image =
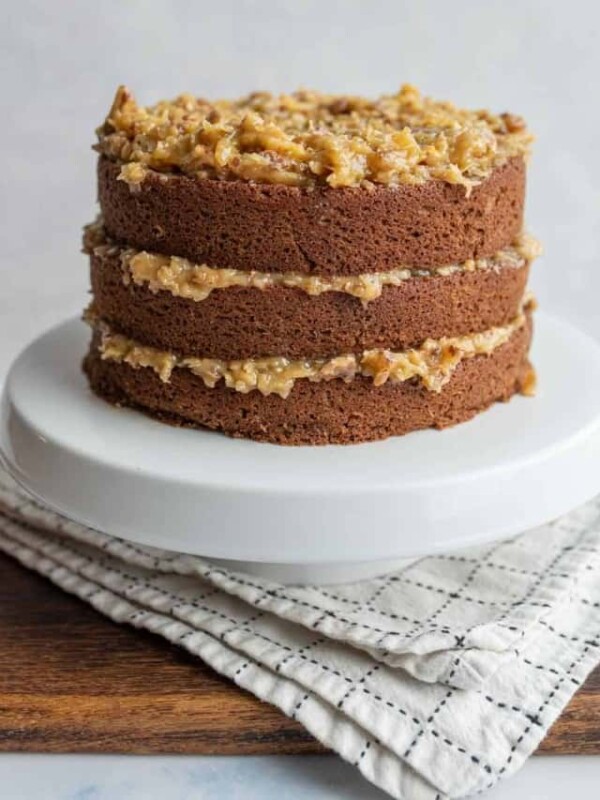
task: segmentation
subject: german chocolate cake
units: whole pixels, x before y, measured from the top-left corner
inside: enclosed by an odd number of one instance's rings
[[[230,435],[283,444],[356,443],[461,423],[492,404],[532,390],[533,374],[528,361],[533,303],[526,290],[529,267],[539,247],[523,230],[525,163],[531,139],[523,121],[514,115],[465,110],[421,96],[413,86],[403,86],[397,94],[374,100],[301,91],[286,96],[256,93],[235,101],[211,101],[187,95],[146,108],[121,87],[98,134],[98,191],[101,214],[84,232],[84,248],[90,258],[93,301],[85,315],[94,332],[84,367],[93,391],[113,404],[135,407],[169,423],[219,430]]]

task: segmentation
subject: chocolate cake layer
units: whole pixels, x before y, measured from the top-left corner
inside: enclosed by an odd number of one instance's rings
[[[531,375],[527,355],[531,334],[531,318],[529,314],[527,323],[516,330],[509,340],[488,355],[479,355],[458,364],[450,379],[439,392],[430,391],[414,380],[377,386],[367,378],[357,377],[348,382],[338,379],[316,383],[306,380],[297,381],[288,397],[284,399],[274,394],[265,396],[255,391],[246,394],[226,388],[221,382],[211,389],[189,369],[174,369],[167,384],[149,367],[133,367],[126,363],[102,359],[99,352],[100,334],[95,333],[84,366],[94,392],[115,404],[135,407],[174,424],[211,428],[232,435],[281,444],[308,444],[351,443],[385,438],[428,427],[443,428],[467,420],[496,401],[509,399],[513,394],[526,388]]]
[[[99,247],[91,255],[91,277],[95,313],[124,334],[144,344],[189,355],[231,360],[280,354],[294,358],[319,357],[380,347],[398,351],[419,345],[426,339],[457,336],[506,324],[517,314],[524,292],[529,270],[527,259],[519,267],[512,265],[407,279],[396,286],[385,286],[380,297],[365,305],[356,297],[333,290],[314,297],[295,287],[271,286],[263,289],[234,286],[214,291],[201,301],[175,296],[165,289],[153,292],[145,285],[135,285],[124,270],[119,249]]]
[[[98,163],[98,195],[106,229],[113,238],[137,248],[185,257],[196,262],[243,270],[289,271],[326,275],[360,274],[391,270],[402,264],[420,267],[436,266],[489,256],[511,243],[522,229],[525,186],[525,164],[521,157],[511,158],[469,192],[463,186],[434,180],[418,185],[304,188],[284,185],[208,179],[149,171],[140,183],[131,186],[119,178],[122,165],[102,155]]]

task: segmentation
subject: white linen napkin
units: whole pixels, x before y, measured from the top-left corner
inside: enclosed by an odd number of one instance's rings
[[[6,474],[0,471],[0,549],[88,602],[111,619],[151,631],[187,649],[219,672],[302,723],[317,739],[358,767],[364,776],[396,798],[432,800],[463,797],[486,789],[517,770],[537,746],[564,706],[600,658],[600,499],[548,525],[507,540],[454,553],[423,558],[395,572],[371,580],[342,585],[289,587],[219,568],[199,558],[132,544],[81,526],[50,511],[22,492]]]

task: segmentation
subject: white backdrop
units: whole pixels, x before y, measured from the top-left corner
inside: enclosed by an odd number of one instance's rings
[[[126,82],[145,103],[186,90],[207,96],[236,95],[255,88],[290,90],[302,85],[326,90],[365,93],[392,92],[404,81],[414,82],[427,93],[463,104],[523,113],[538,137],[529,177],[528,224],[544,242],[547,254],[537,265],[534,283],[542,305],[568,316],[600,337],[597,299],[600,294],[600,161],[596,154],[600,124],[597,83],[600,72],[600,49],[597,44],[600,15],[594,2],[530,0],[345,0],[237,0],[174,0],[92,0],[19,0],[4,4],[0,39],[2,118],[0,133],[3,251],[0,261],[0,375],[13,354],[36,332],[84,306],[87,278],[85,259],[79,254],[80,227],[94,215],[94,129],[103,119],[118,83]]]

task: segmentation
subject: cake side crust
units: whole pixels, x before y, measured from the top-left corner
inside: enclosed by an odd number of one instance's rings
[[[463,186],[434,181],[418,185],[328,188],[320,187],[309,189],[283,185],[207,179],[148,171],[139,185],[131,187],[119,178],[122,165],[102,155],[98,161],[98,195],[106,230],[113,239],[137,248],[184,257],[196,262],[243,270],[289,271],[319,275],[349,275],[393,270],[400,264],[422,267],[440,266],[490,256],[511,243],[522,229],[525,186],[525,162],[518,156],[495,168],[491,175],[467,193]]]
[[[162,291],[155,292],[125,279],[119,253],[108,251],[90,255],[91,281],[96,313],[126,335],[146,345],[196,356],[221,358],[229,360],[278,354],[289,357],[319,357],[380,347],[401,350],[421,344],[425,339],[457,336],[506,324],[517,314],[524,293],[529,271],[529,264],[408,279],[397,286],[385,286],[379,298],[365,305],[357,298],[335,291],[312,296],[296,288],[277,286],[264,289],[232,287],[214,292],[199,302]]]
[[[375,386],[366,378],[358,377],[347,383],[341,380],[317,383],[298,381],[287,400],[272,394],[265,397],[256,392],[245,394],[228,389],[221,384],[209,389],[201,379],[188,370],[174,370],[169,383],[164,383],[152,369],[145,367],[135,369],[126,364],[102,360],[94,341],[83,364],[93,392],[114,404],[134,407],[175,424],[214,429],[234,436],[281,444],[347,444],[386,438],[429,427],[444,428],[467,420],[496,401],[507,401],[512,395],[527,388],[531,372],[527,356],[532,330],[531,315],[527,324],[515,331],[508,342],[490,354],[461,362],[440,392],[429,391],[414,381]]]

